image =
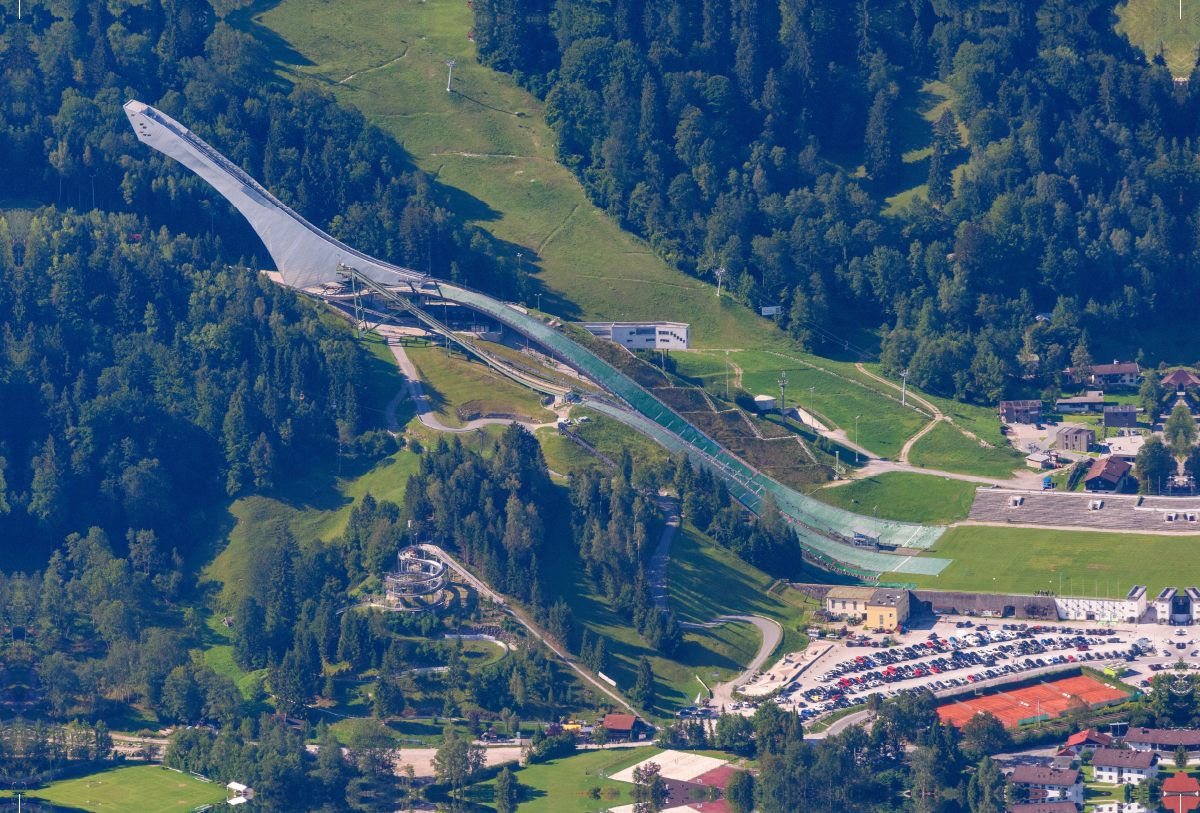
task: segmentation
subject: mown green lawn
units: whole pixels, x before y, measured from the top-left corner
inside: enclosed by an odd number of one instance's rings
[[[229,794],[222,782],[202,782],[187,774],[183,774],[156,765],[125,767],[102,771],[84,776],[50,783],[30,793],[22,793],[25,802],[39,802],[80,811],[119,811],[123,813],[160,813],[188,811],[205,804],[222,805]],[[0,791],[0,798],[10,798],[15,795],[7,791]]]
[[[908,574],[884,574],[882,581],[917,582],[920,587],[964,591],[1030,593],[1035,590],[1052,590],[1059,594],[1059,573],[1063,574],[1061,595],[1111,596],[1124,595],[1133,585],[1146,585],[1153,596],[1166,586],[1185,586],[1200,583],[1200,559],[1195,554],[1200,536],[1145,535],[1103,532],[1047,530],[985,526],[961,526],[950,529],[926,555],[954,560],[937,577]]]
[[[916,442],[910,450],[908,460],[913,465],[935,470],[1008,479],[1013,477],[1013,472],[1023,466],[1023,455],[1010,446],[986,448],[981,446],[979,440],[969,438],[956,426],[940,421],[932,430]]]
[[[899,472],[887,472],[882,474],[857,480],[848,484],[825,487],[809,495],[828,504],[867,516],[873,516],[873,508],[878,506],[878,516],[887,519],[933,525],[947,525],[967,518],[975,494],[976,484],[937,476]]]

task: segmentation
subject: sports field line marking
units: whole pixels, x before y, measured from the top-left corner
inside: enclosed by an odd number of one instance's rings
[[[900,564],[893,569],[893,572],[901,572],[900,569],[902,567],[909,561],[914,557],[910,555],[903,560]]]

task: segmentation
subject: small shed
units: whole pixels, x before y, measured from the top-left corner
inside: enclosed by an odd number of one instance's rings
[[[1026,457],[1026,465],[1033,468],[1042,470],[1052,468],[1051,458],[1047,455],[1043,453],[1035,453]]]
[[[765,395],[758,395],[754,397],[754,404],[756,412],[768,412],[776,408],[776,400],[773,396]]]

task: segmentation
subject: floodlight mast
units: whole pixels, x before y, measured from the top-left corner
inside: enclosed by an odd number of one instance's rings
[[[722,267],[715,270],[714,274],[715,273],[718,279],[718,286],[717,297],[719,298],[721,294],[721,285],[723,278],[723,276],[727,273],[726,269]]]
[[[902,379],[902,406],[906,406],[906,386],[907,378],[909,375],[909,370],[905,369],[899,374]]]
[[[452,92],[452,88],[451,84],[452,80],[452,73],[453,69],[456,65],[456,60],[450,60],[446,63],[449,69],[447,88],[446,87],[447,92]]]

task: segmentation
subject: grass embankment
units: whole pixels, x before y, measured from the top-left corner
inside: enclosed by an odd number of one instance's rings
[[[831,505],[866,516],[873,516],[872,509],[877,506],[880,518],[934,525],[947,525],[966,518],[975,496],[976,484],[928,475],[899,472],[888,472],[880,475],[854,481],[848,484],[826,487],[811,494],[814,498]]]
[[[472,414],[508,414],[525,416],[540,422],[552,422],[555,415],[542,407],[542,396],[532,390],[515,383],[493,371],[482,362],[458,352],[453,352],[448,356],[444,347],[421,344],[406,346],[406,353],[418,372],[425,395],[435,415],[444,425],[463,428],[467,422],[464,418]]]
[[[81,777],[52,782],[31,792],[22,792],[24,801],[70,809],[92,811],[115,810],[125,813],[161,813],[192,810],[204,804],[222,804],[229,795],[224,785],[218,782],[202,782],[189,775],[172,771],[161,766],[133,766],[101,771]],[[13,794],[2,792],[0,798],[11,798]]]
[[[571,418],[588,417],[589,421],[570,427],[572,431],[614,462],[619,463],[623,448],[627,449],[636,464],[656,466],[667,462],[670,456],[668,452],[645,436],[608,417],[585,408],[575,407],[571,413]],[[610,473],[614,470],[585,448],[558,433],[557,429],[548,427],[536,430],[535,434],[541,443],[549,469],[563,475],[579,470],[598,467]]]
[[[1052,590],[1061,595],[1111,596],[1124,595],[1132,585],[1146,585],[1153,596],[1164,587],[1200,582],[1200,561],[1193,555],[1200,536],[1180,536],[1005,528],[986,526],[961,526],[950,529],[926,555],[954,560],[938,577],[912,574],[884,574],[882,581],[916,582],[921,588],[1028,594],[1035,590]],[[1060,594],[1059,573],[1063,574]]]
[[[820,608],[820,604],[793,590],[786,590],[787,600],[768,592],[777,580],[722,548],[685,521],[677,532],[672,544],[668,575],[670,609],[683,621],[705,622],[722,615],[733,614],[761,615],[777,621],[783,629],[784,635],[781,643],[763,667],[773,663],[784,654],[804,649],[810,640],[801,631],[807,610]],[[761,643],[761,636],[751,627],[755,654]]]
[[[778,396],[780,373],[786,371],[788,384],[787,391],[789,404],[814,411],[818,420],[831,429],[839,428],[845,431],[850,442],[854,442],[856,417],[858,445],[880,456],[895,459],[906,441],[928,423],[929,418],[914,410],[905,407],[880,392],[886,386],[873,381],[862,386],[848,376],[822,371],[802,362],[763,352],[751,351],[730,354],[730,359],[743,369],[742,388],[754,394]],[[829,370],[831,363],[826,360],[813,358],[813,362]]]
[[[1013,478],[1013,471],[1023,466],[1023,455],[1011,446],[984,448],[978,439],[969,438],[957,427],[941,421],[928,433],[916,442],[909,451],[908,461],[914,465],[935,470],[1007,479]]]

